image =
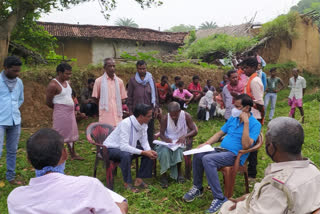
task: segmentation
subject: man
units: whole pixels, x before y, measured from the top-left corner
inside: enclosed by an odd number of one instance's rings
[[[164,104],[168,102],[171,99],[172,95],[171,87],[169,85],[168,81],[168,77],[164,75],[164,76],[161,77],[161,82],[156,84],[157,90],[158,90],[159,98],[159,102],[160,104]]]
[[[137,104],[144,104],[149,105],[153,107],[153,116],[148,125],[148,140],[151,147],[153,147],[154,131],[154,118],[158,118],[159,113],[160,114],[158,98],[158,93],[156,89],[156,85],[151,73],[147,72],[147,65],[145,61],[141,60],[136,63],[137,72],[134,77],[129,80],[128,87],[128,98],[127,103],[129,110],[130,115],[132,115],[134,109]]]
[[[180,108],[182,109],[186,109],[188,104],[190,103],[194,96],[192,93],[191,93],[186,89],[184,89],[184,83],[185,82],[181,81],[177,84],[178,89],[176,89],[173,93],[173,98],[180,104]]]
[[[191,148],[192,142],[192,138],[197,134],[197,130],[190,114],[180,109],[179,103],[175,102],[171,102],[168,106],[168,111],[169,113],[162,118],[160,126],[160,139],[167,143],[171,143],[175,142],[183,146],[174,151],[165,146],[158,146],[156,150],[158,154],[158,158],[160,163],[161,185],[163,188],[167,188],[168,184],[167,171],[170,170],[170,177],[180,182],[184,182],[184,179],[181,173],[181,163],[183,159],[183,151],[186,146]]]
[[[257,73],[263,84],[264,90],[265,92],[267,85],[267,77],[265,72],[263,72],[261,63],[258,62],[258,69]]]
[[[98,179],[85,176],[73,177],[75,176],[64,175],[65,162],[67,158],[67,154],[64,148],[64,140],[62,136],[54,130],[46,128],[38,131],[29,138],[27,142],[27,153],[28,159],[36,171],[36,178],[31,178],[29,185],[16,188],[9,195],[7,200],[9,213],[14,214],[29,213],[27,214],[44,213],[48,214],[65,213],[80,214],[99,213],[114,214],[127,213],[127,202],[115,203],[110,194],[111,191],[106,188]]]
[[[215,91],[215,88],[212,84],[212,80],[207,80],[207,84],[205,87],[204,85],[203,92],[207,92],[209,90],[213,92]]]
[[[6,151],[7,149],[6,160],[7,165],[6,178],[10,184],[21,185],[20,181],[15,180],[16,155],[18,147],[19,140],[21,127],[21,115],[19,109],[24,101],[24,89],[22,81],[20,78],[18,78],[21,68],[22,63],[18,57],[12,56],[8,56],[4,61],[4,70],[0,74],[0,140],[0,158],[2,154],[2,150],[4,142],[4,137],[6,134]]]
[[[240,88],[241,86],[244,90],[245,85],[246,85],[248,80],[248,76],[245,73],[243,69],[244,68],[243,61],[239,63],[238,66],[238,70],[237,70],[239,83],[238,83]]]
[[[118,123],[122,120],[123,112],[122,107],[122,103],[127,97],[126,91],[122,80],[116,76],[115,71],[115,61],[111,58],[105,58],[104,61],[104,74],[96,79],[93,89],[92,97],[94,97],[99,105],[99,122],[108,124],[116,127]]]
[[[231,70],[229,71],[228,71],[227,75],[229,79],[229,83],[223,88],[222,95],[223,100],[225,107],[226,110],[225,111],[224,117],[227,121],[230,118],[232,110],[234,107],[234,98],[243,93],[243,89],[242,85],[239,84],[238,75],[238,74],[235,70]]]
[[[227,202],[227,198],[223,195],[219,182],[218,169],[225,166],[232,166],[237,156],[239,150],[245,150],[250,148],[257,140],[261,129],[261,124],[251,115],[250,110],[254,104],[252,100],[247,94],[241,94],[235,98],[234,108],[232,111],[232,115],[222,128],[206,142],[198,146],[210,145],[219,141],[222,136],[226,135],[221,144],[221,148],[216,148],[214,152],[199,153],[193,156],[193,186],[191,190],[184,195],[183,199],[188,202],[192,202],[195,198],[203,195],[203,187],[202,185],[203,175],[204,170],[214,198],[211,204],[210,208],[205,212],[210,213],[214,213],[219,210],[223,203]],[[242,166],[244,163],[249,154],[241,155],[240,162]]]
[[[98,107],[95,101],[92,97],[93,85],[94,87],[95,80],[89,77],[87,87],[82,89],[81,92],[81,99],[80,112],[85,113],[86,115],[91,117],[94,116],[98,115]]]
[[[258,68],[258,61],[254,58],[248,58],[243,61],[244,67],[244,71],[245,73],[249,78],[245,87],[244,88],[244,93],[249,95],[252,99],[254,103],[254,105],[251,111],[254,117],[262,124],[263,124],[264,114],[264,102],[263,98],[264,92],[263,85],[261,80],[258,76],[257,72],[256,72]],[[249,162],[248,166],[248,170],[249,180],[254,181],[256,177],[257,172],[256,167],[258,162],[257,157],[258,150],[254,152],[250,153],[248,160]]]
[[[198,102],[202,96],[203,95],[202,90],[202,89],[199,82],[200,80],[199,76],[195,75],[194,77],[193,75],[192,81],[189,85],[187,89],[189,89],[187,90],[193,94],[193,101]]]
[[[106,139],[103,144],[108,148],[109,156],[110,160],[120,161],[120,167],[122,172],[124,183],[124,187],[129,190],[133,192],[138,192],[138,190],[132,186],[131,167],[132,155],[141,155],[141,165],[135,181],[134,186],[139,187],[146,188],[147,184],[144,183],[143,178],[151,178],[152,174],[153,160],[157,158],[157,153],[150,148],[147,137],[147,133],[148,125],[147,125],[152,118],[152,107],[144,104],[137,104],[133,112],[133,115],[121,121],[112,133]],[[137,144],[138,140],[143,150],[137,148]]]
[[[304,140],[304,134],[302,126],[295,119],[284,117],[279,117],[271,121],[268,125],[268,130],[266,134],[266,151],[268,155],[274,163],[271,163],[265,171],[265,176],[260,183],[255,184],[253,192],[236,199],[232,199],[223,205],[219,214],[237,214],[244,213],[253,214],[257,213],[261,214],[278,213],[276,214],[297,213],[311,213],[320,207],[320,173],[316,166],[309,160],[302,157],[301,151]]]
[[[270,70],[270,74],[271,76],[267,78],[267,84],[266,93],[264,101],[265,107],[265,111],[267,110],[269,103],[270,100],[271,102],[271,107],[269,115],[269,120],[272,120],[273,116],[274,116],[275,108],[277,97],[277,93],[283,89],[284,87],[284,85],[282,81],[279,77],[276,77],[276,68],[271,68]],[[279,86],[280,84],[280,88]]]
[[[64,142],[66,143],[70,153],[72,160],[82,160],[84,159],[75,152],[75,143],[79,137],[78,133],[78,129],[76,121],[75,112],[74,102],[72,98],[72,89],[67,81],[71,78],[72,72],[72,68],[69,64],[65,63],[61,63],[56,67],[57,77],[51,80],[47,88],[46,97],[46,105],[53,109],[53,129],[59,132],[64,138]]]
[[[176,76],[174,79],[174,81],[175,83],[171,85],[172,92],[173,90],[174,92],[177,88],[178,90],[178,88],[177,84],[181,81],[181,77],[180,76]]]
[[[292,76],[289,80],[289,88],[291,88],[291,90],[288,98],[288,103],[291,108],[289,115],[289,117],[295,118],[295,108],[298,107],[301,115],[301,122],[304,123],[304,118],[303,101],[303,97],[305,93],[306,85],[306,80],[301,76],[297,74],[299,74],[299,70],[296,68],[295,67],[292,71],[293,77]]]
[[[220,91],[222,91],[225,86],[226,85],[227,85],[229,80],[227,74],[224,74],[223,77],[223,79],[219,84]]]

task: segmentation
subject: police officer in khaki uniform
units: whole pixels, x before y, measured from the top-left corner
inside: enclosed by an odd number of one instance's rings
[[[320,208],[320,172],[314,164],[309,160],[302,157],[301,153],[301,149],[304,139],[304,134],[303,129],[299,122],[291,118],[285,117],[279,117],[271,121],[268,126],[268,130],[266,134],[266,152],[275,163],[270,164],[265,171],[265,176],[261,183],[255,184],[253,192],[236,199],[231,199],[222,206],[219,214],[306,214],[311,213]]]

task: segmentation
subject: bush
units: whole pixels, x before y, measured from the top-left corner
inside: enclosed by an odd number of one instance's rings
[[[230,51],[233,53],[236,53],[241,52],[257,43],[257,39],[248,37],[235,37],[224,34],[216,34],[205,38],[200,39],[194,42],[188,47],[186,47],[183,54],[184,54],[189,58],[202,58],[209,53],[218,52],[218,51],[223,53],[227,56]]]
[[[272,21],[266,23],[262,25],[262,28],[260,32],[258,37],[260,38],[269,37],[283,39],[293,39],[297,37],[298,37],[298,35],[295,29],[296,22],[299,15],[297,12],[290,12],[289,14],[283,15],[278,16],[277,18]]]
[[[162,61],[154,56],[159,54],[159,52],[157,51],[150,51],[148,52],[137,52],[137,55],[132,55],[127,52],[122,52],[122,54],[120,56],[121,58],[134,61],[143,60],[147,62],[154,62],[161,63]]]

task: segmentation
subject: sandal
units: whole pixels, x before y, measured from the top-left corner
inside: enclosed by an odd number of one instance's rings
[[[125,188],[125,189],[130,191],[134,193],[138,193],[139,191],[140,190],[132,186],[132,184],[128,184]]]
[[[9,181],[8,182],[12,185],[18,185],[19,186],[24,184],[24,182],[23,181],[19,181],[19,180],[14,179]]]
[[[181,184],[184,183],[185,183],[185,178],[183,176],[179,176],[177,179],[177,182]]]
[[[134,186],[142,189],[148,188],[148,185],[142,181],[139,185],[134,184],[136,185]]]
[[[168,188],[168,179],[163,177],[163,178],[160,179],[160,186],[164,189]]]

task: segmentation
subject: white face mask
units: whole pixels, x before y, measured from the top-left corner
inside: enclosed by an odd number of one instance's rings
[[[242,112],[243,111],[236,108],[233,108],[231,114],[232,112],[232,116],[235,117],[239,117]]]

